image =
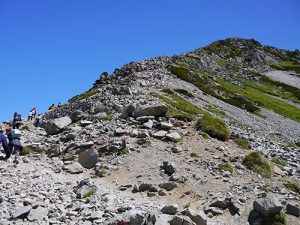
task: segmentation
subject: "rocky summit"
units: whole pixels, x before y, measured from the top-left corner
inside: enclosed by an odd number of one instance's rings
[[[22,224],[139,225],[265,225],[279,224],[300,225],[300,54],[299,50],[289,51],[263,45],[252,39],[230,38],[184,54],[171,57],[159,57],[139,62],[131,62],[109,74],[104,72],[88,91],[72,98],[60,108],[45,113],[40,116],[43,123],[40,127],[33,126],[32,121],[23,121],[20,129],[22,133],[21,140],[24,147],[19,165],[9,161],[0,161],[0,225]],[[3,121],[1,127],[11,126],[11,121]]]

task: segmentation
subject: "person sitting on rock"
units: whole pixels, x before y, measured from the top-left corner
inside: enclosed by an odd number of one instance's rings
[[[48,109],[49,110],[53,110],[51,111],[55,110],[55,107],[54,102]]]
[[[3,129],[1,127],[0,130],[0,140],[2,144],[5,154],[6,154],[5,159],[9,159],[11,154],[11,149],[10,149],[8,144],[6,138],[3,133]]]
[[[59,102],[57,106],[57,108],[62,108],[62,104]]]

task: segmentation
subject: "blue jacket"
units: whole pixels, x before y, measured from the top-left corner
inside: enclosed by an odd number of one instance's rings
[[[6,152],[9,151],[10,151],[10,149],[7,142],[6,138],[3,134],[3,133],[0,132],[0,140],[4,149]]]

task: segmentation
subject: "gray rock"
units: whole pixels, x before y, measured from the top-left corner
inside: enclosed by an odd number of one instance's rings
[[[208,218],[203,211],[198,210],[198,211],[193,210],[189,208],[189,209],[186,210],[182,212],[182,214],[187,216],[195,223],[197,224],[195,225],[207,225]]]
[[[137,118],[138,117],[146,116],[163,117],[165,116],[168,109],[167,108],[165,105],[157,104],[159,105],[154,105],[140,106],[139,108],[135,109],[133,113],[132,112],[133,117]]]
[[[180,140],[181,140],[182,137],[181,136],[178,132],[174,131],[166,135],[166,138],[171,141],[176,142]]]
[[[69,117],[65,116],[67,117],[56,118],[58,119],[53,119],[47,122],[46,123],[44,129],[45,127],[45,130],[48,135],[58,134],[60,132],[66,127],[72,123],[72,121]]]
[[[122,214],[121,217],[122,217],[124,221],[128,221],[130,225],[138,225],[147,224],[149,216],[149,213],[141,210],[131,210]]]
[[[41,207],[39,207],[35,209],[31,209],[29,214],[27,218],[28,218],[29,221],[32,221],[41,220],[48,217],[48,212],[49,212],[47,208]]]
[[[131,104],[132,105],[128,105],[127,108],[126,106],[120,116],[120,118],[123,118],[124,119],[130,116],[131,116],[131,115],[134,111],[135,110],[135,106]]]
[[[170,163],[166,161],[164,161],[162,166],[161,167],[164,171],[164,173],[170,176],[176,172],[176,171],[175,167],[173,163]]]
[[[150,120],[142,125],[145,126],[143,127],[150,129],[153,127],[153,122],[154,121]]]
[[[167,183],[163,183],[159,184],[159,187],[167,191],[170,191],[177,187],[177,184],[172,182],[165,182]]]
[[[78,157],[78,162],[85,168],[89,169],[93,168],[97,164],[99,157],[99,155],[97,151],[93,149],[89,149],[91,150],[87,150],[80,153]]]
[[[170,225],[196,225],[189,217],[185,216],[175,216],[169,221]]]
[[[277,198],[273,196],[269,196],[271,197],[267,197],[256,199],[253,204],[254,209],[262,214],[262,215],[267,216],[272,215],[270,214],[275,214],[279,213],[282,209],[283,207],[281,203],[279,202],[278,198]]]
[[[299,217],[300,215],[300,211],[299,204],[295,203],[288,203],[286,207],[286,213],[292,215],[297,216],[295,217]]]
[[[30,205],[29,205],[22,207],[15,210],[16,211],[12,214],[12,218],[14,219],[19,218],[19,219],[23,219],[27,217],[31,209],[32,209]]]
[[[152,136],[156,138],[160,139],[164,137],[169,133],[166,131],[160,130],[162,131],[159,131],[153,134]]]
[[[138,188],[139,193],[140,192],[144,192],[148,190],[152,185],[153,184],[141,183]]]
[[[78,174],[83,172],[83,168],[80,163],[76,162],[72,164],[67,167],[67,171],[72,174]]]
[[[72,112],[70,116],[70,117],[72,121],[72,122],[76,122],[80,120],[86,116],[81,110],[77,110],[73,112]]]
[[[76,197],[80,199],[89,197],[93,196],[96,192],[97,191],[97,187],[94,185],[90,184],[87,180],[82,180],[78,185],[73,188],[73,190],[76,195]]]
[[[175,215],[178,211],[178,205],[176,204],[172,204],[174,205],[168,205],[162,208],[161,212],[164,214],[173,215]]]
[[[161,122],[160,125],[161,129],[170,130],[173,126],[173,124],[171,123],[165,122]]]

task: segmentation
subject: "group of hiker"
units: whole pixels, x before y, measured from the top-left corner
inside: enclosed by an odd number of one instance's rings
[[[33,119],[36,118],[37,110],[35,106],[34,108],[29,111],[28,117],[28,121]]]
[[[0,140],[5,153],[5,158],[3,159],[7,160],[10,159],[10,158],[13,153],[15,157],[14,161],[17,165],[19,161],[19,157],[23,149],[23,148],[20,140],[22,132],[18,129],[20,125],[21,120],[19,120],[19,114],[15,113],[14,116],[13,123],[13,127],[14,128],[10,127],[5,128],[6,138],[4,134],[4,130],[1,126],[0,129]],[[14,120],[16,116],[17,120]]]
[[[54,103],[48,108],[48,110],[53,111],[53,110],[62,108],[62,104],[59,102],[57,106],[57,108]]]

